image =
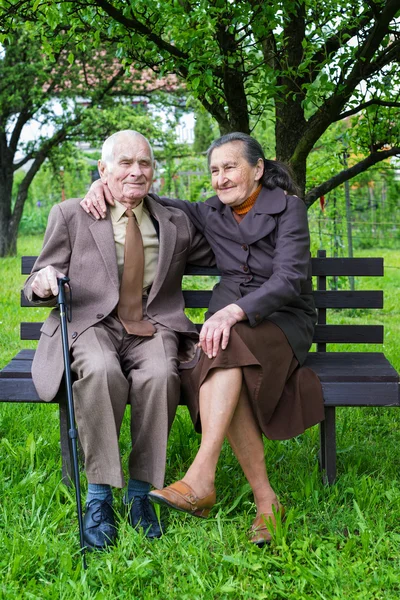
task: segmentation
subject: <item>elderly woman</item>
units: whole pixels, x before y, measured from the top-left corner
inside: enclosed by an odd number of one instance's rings
[[[275,161],[266,161],[261,147],[255,139],[242,133],[230,133],[216,140],[208,150],[208,161],[215,195],[204,202],[193,203],[162,198],[163,203],[181,208],[204,235],[214,251],[221,278],[214,288],[206,320],[201,330],[197,365],[182,371],[182,389],[196,428],[202,431],[201,445],[193,462],[183,479],[161,490],[153,490],[149,495],[152,501],[200,517],[206,517],[216,501],[215,472],[223,441],[226,436],[253,491],[257,514],[250,531],[250,541],[260,546],[271,541],[271,530],[284,512],[269,481],[265,464],[262,434],[271,439],[290,439],[323,419],[323,401],[320,383],[313,371],[301,366],[311,345],[316,317],[312,294],[309,235],[305,203],[295,195],[295,187],[286,168]]]

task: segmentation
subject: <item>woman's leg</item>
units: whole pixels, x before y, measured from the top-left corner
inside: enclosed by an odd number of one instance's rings
[[[192,464],[183,479],[196,493],[200,499],[213,491],[216,467],[223,443],[240,398],[242,386],[242,368],[232,368],[230,369],[213,369],[202,385],[199,394],[200,415],[202,427],[202,436],[200,448]]]
[[[246,390],[242,388],[239,400],[229,426],[227,433],[228,440],[237,458],[252,489],[257,510],[257,515],[272,513],[272,504],[278,509],[278,502],[274,491],[270,485],[266,469],[264,454],[264,448],[261,431],[257,423],[248,398]]]

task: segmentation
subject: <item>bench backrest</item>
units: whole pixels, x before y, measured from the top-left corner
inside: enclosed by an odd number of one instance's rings
[[[383,258],[326,258],[325,251],[319,250],[317,258],[312,258],[312,273],[316,278],[317,283],[314,296],[318,314],[318,323],[315,330],[314,339],[318,351],[326,351],[326,343],[365,343],[379,344],[383,343],[384,330],[382,325],[331,325],[327,324],[327,309],[383,309],[383,291],[379,290],[371,291],[327,290],[327,277],[342,277],[383,276],[384,272]],[[212,291],[200,290],[188,290],[183,292],[187,308],[204,308],[208,306]],[[20,336],[22,340],[39,340],[42,323],[21,322]],[[199,277],[220,275],[217,268],[196,267],[192,265],[188,265],[184,274]],[[36,259],[34,256],[24,256],[22,260],[22,274],[29,274]],[[21,306],[27,307],[35,305],[28,302],[21,291]]]

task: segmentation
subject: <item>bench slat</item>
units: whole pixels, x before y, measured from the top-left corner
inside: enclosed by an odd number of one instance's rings
[[[321,381],[327,382],[399,382],[399,376],[397,372],[384,355],[383,353],[373,352],[311,352],[308,356],[304,365],[313,369],[317,374]]]
[[[316,325],[313,341],[316,343],[360,343],[383,344],[384,328],[380,325]]]
[[[362,308],[377,309],[383,309],[383,290],[371,291],[356,291],[344,290],[342,291],[315,291],[313,292],[316,308],[345,308],[350,309],[354,308],[358,309]]]
[[[311,258],[312,268],[312,274],[315,276],[383,276],[384,272],[383,267],[383,258]],[[188,264],[184,273],[188,275],[201,275],[218,276],[220,271],[215,267],[200,267]],[[22,256],[21,274],[30,274],[37,256]]]
[[[26,360],[19,360],[15,358],[3,368],[0,373],[0,378],[15,378],[13,379],[30,378],[31,376],[31,369],[32,361]]]
[[[396,406],[400,406],[399,391],[399,384],[392,382],[369,383],[357,382],[347,382],[343,383],[333,382],[322,382],[322,386],[324,398],[324,403],[325,407],[333,406],[337,407],[344,406],[360,407],[367,406],[380,406],[385,407]]]
[[[344,291],[313,291],[314,299],[317,308],[339,308],[358,309],[362,308],[373,309],[383,309],[383,291],[352,291],[346,290]],[[212,290],[185,290],[183,293],[186,308],[203,308],[209,305]],[[20,303],[21,307],[37,307],[37,305],[30,302],[26,299],[22,291],[21,292]]]
[[[14,358],[17,360],[31,360],[32,362],[35,353],[35,349],[23,349],[18,352],[18,353]]]
[[[383,353],[371,352],[365,352],[321,353],[315,352],[308,355],[305,365],[313,369],[317,374],[321,381],[326,382],[372,382],[376,383],[381,382],[399,382],[399,375],[384,355]],[[29,350],[30,358],[21,359],[18,354],[0,373],[0,377],[5,378],[23,379],[31,377],[31,367],[34,354],[34,350]]]
[[[383,343],[383,326],[379,325],[317,325],[314,336],[314,343],[368,343],[379,344]],[[43,324],[42,322],[22,322],[20,328],[20,334],[21,340],[38,340],[40,337],[40,330]]]
[[[383,258],[311,258],[312,268],[312,272],[313,276],[384,276]]]
[[[5,378],[0,378],[0,395],[1,401],[12,402],[43,402],[39,397],[34,386],[32,379],[27,379],[23,378],[19,379]]]

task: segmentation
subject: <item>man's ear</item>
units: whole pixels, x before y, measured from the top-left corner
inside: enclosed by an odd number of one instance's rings
[[[98,169],[101,181],[104,183],[107,183],[107,165],[101,160],[99,160],[98,163]]]

